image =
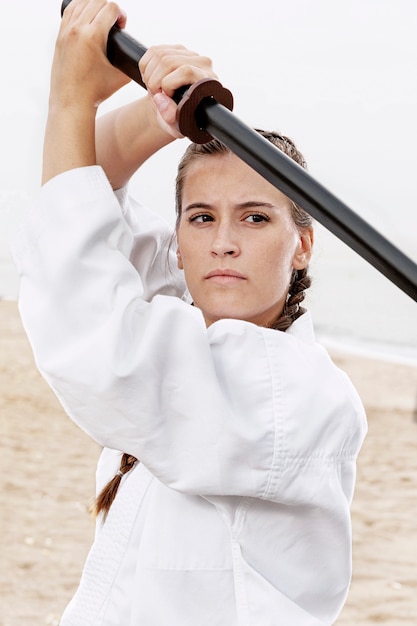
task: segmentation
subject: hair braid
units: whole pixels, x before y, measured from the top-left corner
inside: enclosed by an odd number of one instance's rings
[[[275,321],[271,324],[271,328],[281,331],[286,331],[296,319],[298,319],[306,310],[300,306],[305,297],[305,290],[311,286],[311,279],[308,274],[308,270],[306,267],[305,269],[293,271],[292,278],[286,302],[281,313]]]
[[[102,513],[104,521],[105,520],[116,495],[122,479],[124,475],[130,471],[135,466],[138,461],[135,456],[123,453],[120,464],[120,468],[113,478],[105,485],[95,500],[92,507],[92,512],[95,517]]]

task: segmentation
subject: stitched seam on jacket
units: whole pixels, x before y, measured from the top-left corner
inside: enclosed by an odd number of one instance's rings
[[[269,350],[268,342],[266,340],[265,334],[262,334],[265,347],[265,351],[268,362],[271,382],[272,410],[272,415],[274,426],[274,445],[271,466],[269,471],[269,475],[265,489],[261,497],[263,499],[269,499],[272,494],[276,491],[277,483],[280,473],[283,469],[283,461],[285,457],[284,446],[283,414],[285,411],[285,404],[282,392],[282,387],[281,380],[273,368]]]

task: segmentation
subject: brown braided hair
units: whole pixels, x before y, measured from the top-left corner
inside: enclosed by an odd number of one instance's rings
[[[91,508],[91,511],[96,518],[101,513],[103,516],[103,520],[105,520],[119,488],[123,476],[129,472],[135,466],[138,461],[135,456],[123,453],[121,458],[120,467],[118,471],[115,475],[103,488],[99,494],[95,499]]]
[[[310,287],[311,283],[307,268],[300,270],[293,270],[292,277],[283,310],[270,326],[273,330],[286,331],[296,319],[302,315],[306,310],[300,306],[305,297],[305,290]],[[176,182],[176,204],[177,228],[181,214],[181,204],[183,184],[189,167],[196,158],[226,154],[231,151],[223,144],[217,140],[213,140],[205,144],[190,144],[182,158],[179,164]],[[97,497],[92,507],[92,511],[95,516],[102,514],[105,520],[116,495],[123,476],[131,470],[139,460],[134,456],[124,453],[121,458],[120,469],[116,474],[105,486]],[[291,139],[278,133],[256,129],[258,133],[272,143],[306,170],[306,161]],[[299,228],[310,228],[313,221],[310,215],[294,202],[291,201],[291,214],[295,224]]]

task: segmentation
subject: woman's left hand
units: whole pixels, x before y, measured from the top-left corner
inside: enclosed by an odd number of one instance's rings
[[[181,136],[176,126],[176,112],[177,106],[172,99],[174,92],[179,88],[186,85],[190,85],[204,78],[217,78],[212,66],[212,62],[210,58],[198,54],[180,45],[161,45],[150,47],[139,62],[139,68],[156,112],[158,123],[161,129],[175,137]]]

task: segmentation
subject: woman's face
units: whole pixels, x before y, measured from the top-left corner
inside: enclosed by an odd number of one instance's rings
[[[187,284],[195,306],[200,308],[208,326],[223,317],[245,320],[264,326],[270,325],[281,312],[285,302],[293,270],[306,267],[310,259],[313,240],[312,228],[298,230],[291,217],[290,202],[284,195],[246,164],[233,154],[200,157],[190,167],[184,181],[181,215],[177,231],[178,245],[178,267],[184,270]]]

